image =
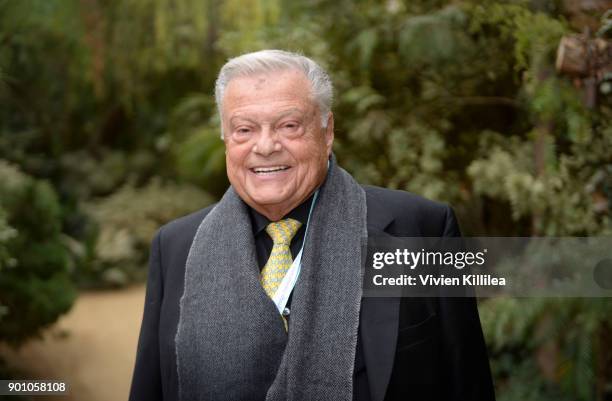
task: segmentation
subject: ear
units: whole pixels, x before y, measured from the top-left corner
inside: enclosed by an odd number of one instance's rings
[[[328,115],[327,124],[327,125],[325,129],[325,136],[326,148],[328,156],[328,158],[331,154],[333,145],[334,137],[334,120],[333,113],[330,111]]]

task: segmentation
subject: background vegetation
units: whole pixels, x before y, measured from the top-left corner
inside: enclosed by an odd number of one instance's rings
[[[362,182],[407,190],[454,205],[466,235],[580,236],[612,234],[612,132],[610,82],[599,84],[597,106],[586,108],[584,84],[554,71],[555,51],[562,36],[588,28],[606,38],[612,24],[598,21],[609,4],[604,1],[303,0],[287,2],[276,0],[0,0],[0,340],[18,343],[35,334],[70,308],[77,286],[121,285],[142,279],[149,241],[155,228],[167,220],[208,205],[225,192],[224,154],[212,97],[215,74],[228,57],[263,48],[298,50],[318,60],[332,73],[335,84],[336,150],[340,162]],[[612,303],[605,299],[492,299],[481,303],[481,314],[500,400],[609,400],[612,396]]]

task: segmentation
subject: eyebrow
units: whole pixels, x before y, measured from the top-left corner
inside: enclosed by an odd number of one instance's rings
[[[236,115],[236,116],[231,117],[229,122],[230,122],[231,125],[235,125],[235,120],[241,119],[239,120],[245,120],[252,123],[254,123],[256,122],[248,117],[240,115]]]
[[[294,113],[300,113],[304,115],[306,114],[306,112],[298,108],[294,107],[286,110],[276,117],[275,116],[275,121],[277,121],[285,117]],[[240,119],[248,121],[253,123],[257,122],[248,116],[241,113],[239,113],[230,118],[230,124],[234,124],[236,119]]]
[[[306,114],[306,112],[298,108],[292,108],[287,110],[278,116],[277,120],[281,119],[287,116],[296,112],[303,114]]]

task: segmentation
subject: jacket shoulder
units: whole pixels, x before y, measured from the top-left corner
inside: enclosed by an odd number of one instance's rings
[[[161,241],[167,246],[177,242],[181,243],[187,241],[188,241],[190,245],[200,224],[206,216],[213,208],[216,204],[216,203],[209,206],[184,216],[175,219],[162,226],[158,231]]]
[[[383,203],[385,207],[390,208],[390,210],[399,214],[409,212],[418,212],[430,214],[440,214],[444,215],[449,206],[445,203],[431,200],[416,194],[407,191],[390,189],[369,185],[363,185],[366,195],[376,201]]]
[[[184,273],[184,266],[194,237],[201,222],[212,209],[215,205],[214,204],[187,215],[168,222],[159,229],[153,241],[158,241],[158,249],[161,265],[162,280],[164,281],[171,276],[169,282],[175,283],[181,283],[181,278]],[[174,290],[177,291],[181,288],[180,284],[176,284],[179,286]]]
[[[454,219],[454,213],[448,204],[442,202],[434,201],[407,191],[390,189],[368,185],[363,185],[366,195],[368,210],[376,219],[380,216],[387,216],[392,222],[389,228],[394,234],[408,236],[417,234],[425,236],[444,236],[449,219]]]

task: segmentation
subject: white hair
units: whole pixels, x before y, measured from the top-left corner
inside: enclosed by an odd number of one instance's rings
[[[331,80],[327,72],[311,59],[300,54],[279,50],[263,50],[245,54],[231,59],[221,68],[215,84],[215,100],[220,116],[222,111],[222,104],[225,91],[230,81],[235,78],[279,71],[295,70],[303,72],[311,85],[311,94],[314,100],[318,105],[321,116],[321,123],[323,128],[327,127],[328,116],[331,109],[333,97],[333,88]],[[223,130],[221,126],[221,136],[223,139]]]

